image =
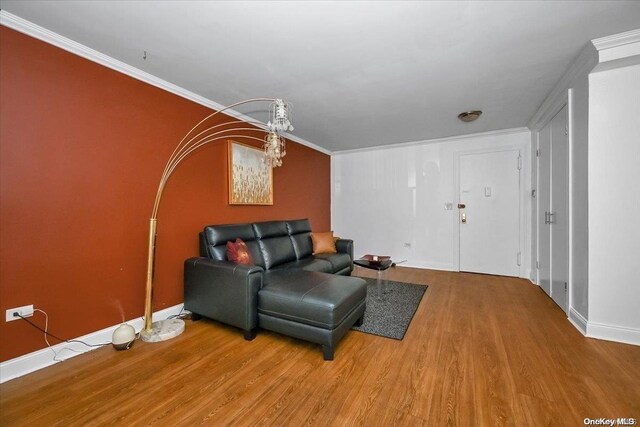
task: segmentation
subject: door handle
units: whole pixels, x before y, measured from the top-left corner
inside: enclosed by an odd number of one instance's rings
[[[467,222],[466,217],[466,213],[462,213],[461,216],[461,221],[462,223],[466,223]]]
[[[545,211],[545,224],[552,224],[556,221],[553,220],[553,216],[556,214],[552,212]]]

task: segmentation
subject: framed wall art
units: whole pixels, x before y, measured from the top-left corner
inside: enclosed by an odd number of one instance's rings
[[[273,205],[273,169],[263,162],[264,152],[261,150],[251,146],[232,141],[228,142],[228,160],[229,204],[236,205]]]

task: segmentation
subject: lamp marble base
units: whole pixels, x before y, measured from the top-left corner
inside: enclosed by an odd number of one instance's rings
[[[185,322],[180,319],[168,319],[166,320],[153,322],[151,331],[146,331],[143,329],[140,333],[140,338],[146,342],[158,342],[165,341],[178,336],[184,332],[185,326]]]

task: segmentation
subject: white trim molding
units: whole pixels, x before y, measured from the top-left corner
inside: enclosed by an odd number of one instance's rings
[[[64,342],[53,346],[44,348],[28,354],[0,363],[0,384],[63,361],[96,349],[100,347],[89,347],[77,342],[68,343]],[[74,339],[72,340],[82,341],[88,344],[97,345],[104,343],[110,343],[113,332],[121,323],[117,324],[95,332]],[[179,304],[153,313],[154,320],[164,320],[171,316],[177,315],[182,312],[184,315],[183,304]],[[143,327],[143,322],[142,318],[137,318],[122,323],[127,323],[133,327],[138,333]]]
[[[428,261],[422,260],[408,260],[398,267],[403,267],[423,269],[458,272],[457,266],[447,263],[436,263]]]
[[[562,107],[567,101],[567,90],[570,86],[576,77],[583,74],[586,75],[598,64],[598,55],[596,50],[592,44],[588,43],[581,51],[554,87],[537,111],[528,122],[528,127],[531,131],[542,129]]]
[[[586,327],[586,336],[588,337],[610,341],[636,345],[640,346],[640,329],[610,325],[593,322],[588,321]]]
[[[600,63],[612,61],[636,55],[640,55],[640,29],[636,29],[630,31],[592,40],[593,45],[597,49]]]
[[[506,135],[524,132],[529,132],[529,128],[525,127],[520,127],[518,128],[513,128],[489,131],[477,133],[461,135],[425,140],[389,144],[363,148],[333,151],[332,155],[341,154],[348,154],[362,152],[375,151],[389,149],[393,149],[425,144],[440,143],[452,141],[457,141],[486,136],[493,136]]]
[[[581,334],[586,336],[587,332],[587,319],[583,316],[576,310],[571,306],[569,309],[569,314],[568,318],[570,322],[576,327]]]
[[[640,54],[640,29],[592,40],[587,43],[554,87],[541,106],[528,123],[529,130],[541,129],[553,116],[555,112],[560,110],[559,106],[566,97],[566,91],[570,86],[571,82],[579,75],[589,73],[600,64]]]
[[[156,87],[214,110],[219,110],[226,107],[218,103],[132,66],[65,37],[3,10],[0,10],[0,24],[7,27],[62,49],[66,51]],[[331,151],[289,133],[284,133],[283,136],[290,140],[331,156]],[[224,112],[231,117],[246,121],[256,122],[257,120],[232,109],[228,109]]]

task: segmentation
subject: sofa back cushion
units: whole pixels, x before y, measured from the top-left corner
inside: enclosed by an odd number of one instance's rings
[[[253,229],[256,236],[264,264],[264,269],[270,269],[275,266],[296,260],[296,254],[291,240],[288,233],[286,225],[284,221],[271,221],[267,222],[253,223]]]
[[[296,256],[298,260],[311,256],[313,251],[311,236],[311,227],[308,219],[296,220],[286,221],[286,225],[293,245]]]
[[[238,238],[244,241],[256,266],[266,267],[262,256],[262,252],[256,239],[255,233],[251,224],[229,224],[227,225],[214,225],[206,226],[201,236],[201,252],[206,251],[200,255],[205,256],[219,261],[227,260],[227,250],[226,243],[229,241],[234,241]]]

